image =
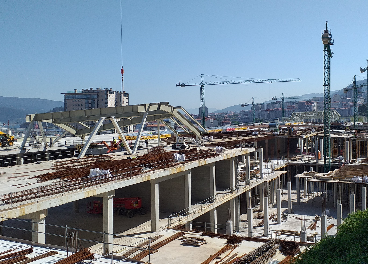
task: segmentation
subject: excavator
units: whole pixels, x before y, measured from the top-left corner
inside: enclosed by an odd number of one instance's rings
[[[4,147],[13,146],[14,140],[14,136],[11,136],[1,131],[0,132],[0,147]]]

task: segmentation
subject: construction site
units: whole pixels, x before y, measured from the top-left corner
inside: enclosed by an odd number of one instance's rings
[[[354,126],[344,126],[334,129],[331,125],[330,68],[332,36],[327,26],[322,35],[324,50],[324,112],[296,114],[297,118],[323,119],[323,123],[285,122],[275,125],[256,124],[254,114],[252,124],[212,130],[205,127],[204,85],[219,85],[253,83],[292,82],[300,79],[274,79],[216,82],[204,82],[202,73],[200,83],[178,83],[178,87],[199,86],[201,106],[199,122],[182,107],[171,105],[167,102],[31,114],[26,117],[28,127],[20,144],[16,145],[13,135],[1,133],[0,174],[0,263],[183,263],[222,264],[249,263],[260,264],[293,263],[296,256],[325,238],[336,235],[339,227],[349,215],[358,210],[366,211],[368,175],[368,141],[365,124],[358,125],[356,121],[356,96],[354,108]],[[64,130],[56,136],[47,136],[43,127],[47,123]],[[144,130],[148,124],[156,128],[152,134]],[[134,135],[128,133],[134,127]]]
[[[366,210],[366,197],[368,144],[364,131],[330,131],[331,155],[328,160],[330,168],[326,173],[323,126],[315,124],[300,124],[280,125],[278,133],[256,126],[239,127],[230,132],[206,130],[181,107],[174,107],[165,102],[152,104],[29,115],[26,119],[30,124],[19,151],[10,150],[1,156],[0,179],[2,247],[0,257],[11,263],[76,263],[84,260],[90,263],[287,263],[297,254],[327,236],[333,236],[345,217],[356,210]],[[35,122],[41,127],[43,122],[50,122],[64,128],[73,137],[54,138],[51,147],[49,141],[41,129],[42,150],[28,144]],[[146,122],[164,124],[174,133],[169,136],[157,130],[157,136],[143,137],[143,128]],[[136,138],[127,137],[121,127],[140,124]],[[94,155],[91,149],[94,139],[104,137],[103,147]],[[165,120],[173,120],[186,132],[180,133]],[[73,123],[89,124],[76,129],[67,124]],[[116,134],[102,134],[107,130],[115,129]],[[80,147],[66,142],[83,142]],[[119,138],[119,148],[113,143]]]

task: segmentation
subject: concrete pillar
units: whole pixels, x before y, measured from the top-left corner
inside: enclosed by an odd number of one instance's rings
[[[236,213],[236,198],[234,198],[230,200],[230,219],[232,223],[233,227],[235,225]]]
[[[226,223],[226,235],[231,236],[233,233],[233,228],[234,230],[233,224],[234,223],[230,220],[229,219]]]
[[[18,155],[17,153],[16,160],[16,164],[19,165],[23,165],[24,161],[22,152],[21,154],[20,152]]]
[[[345,162],[349,162],[348,163],[350,162],[350,151],[349,142],[347,139],[345,142],[345,158],[344,156]]]
[[[296,183],[297,199],[297,203],[300,204],[300,179],[299,177],[295,177]]]
[[[340,226],[342,222],[342,205],[340,200],[338,200],[337,205],[337,226]]]
[[[253,231],[253,210],[252,208],[248,208],[247,211],[248,228],[248,237],[252,237]]]
[[[110,191],[103,194],[103,225],[104,239],[104,243],[103,250],[104,254],[110,254],[113,250],[113,202],[113,198],[115,195],[115,191]]]
[[[324,145],[323,138],[321,138],[320,141],[320,148],[321,156],[322,160],[324,158],[323,154],[324,156]]]
[[[267,237],[268,237],[269,233],[269,222],[268,205],[268,197],[264,197],[264,236]]]
[[[307,235],[306,228],[304,227],[301,228],[300,237],[300,242],[307,242]]]
[[[263,178],[263,148],[259,148],[261,149],[258,149],[259,153],[259,164],[260,176],[262,180]]]
[[[269,156],[268,154],[269,152],[269,143],[268,145],[269,141],[268,139],[265,139],[264,143],[265,141],[265,153],[262,153],[265,155],[265,159],[268,160]]]
[[[211,164],[210,167],[210,195],[211,197],[215,197],[216,195],[216,180],[215,169],[215,165]],[[214,209],[210,211],[210,218],[211,228],[211,232],[216,233],[217,233],[217,210],[215,207]]]
[[[236,188],[236,173],[235,162],[235,158],[231,158],[230,161],[230,188],[233,192]]]
[[[45,219],[47,215],[47,210],[43,210],[32,214],[32,242],[43,244],[45,244]]]
[[[249,184],[250,178],[250,156],[248,153],[246,156],[246,176],[245,183],[248,184]]]
[[[214,197],[215,195],[216,197],[216,180],[215,169],[215,165],[209,165],[210,169],[210,196]]]
[[[352,146],[353,144],[352,143],[352,139],[349,139],[349,163],[353,158],[353,150]]]
[[[304,151],[304,142],[303,138],[300,138],[300,154],[302,155]]]
[[[318,152],[319,148],[318,144],[319,140],[318,137],[315,137],[315,151],[316,163],[318,164],[319,159],[318,156]]]
[[[327,216],[324,214],[322,214],[321,219],[321,238],[324,238],[327,233]]]
[[[292,208],[291,193],[291,182],[287,182],[288,194],[288,213],[291,213],[292,212]]]
[[[240,217],[241,213],[240,208],[241,203],[240,202],[240,196],[238,196],[236,197],[235,212],[235,218],[234,227],[236,232],[239,232],[240,230]]]
[[[355,194],[351,193],[353,194],[350,194],[350,213],[354,213],[355,211]]]
[[[362,187],[362,211],[366,210],[366,187]]]
[[[263,210],[263,205],[264,205],[263,201],[264,197],[264,183],[260,183],[262,184],[259,184],[259,188],[260,200],[260,210]]]
[[[277,189],[277,200],[276,198],[277,202],[277,223],[280,224],[281,222],[281,202],[282,200],[281,196],[282,198],[281,193],[281,189]]]
[[[211,231],[213,233],[217,233],[217,210],[215,207],[214,209],[210,211],[210,215]]]
[[[151,231],[154,232],[158,231],[159,227],[159,183],[157,183],[151,182]]]
[[[251,191],[247,191],[245,194],[246,196],[246,200],[247,208],[252,208],[251,199]]]
[[[187,208],[189,212],[191,209],[191,171],[188,171],[185,175],[185,187],[184,185],[185,193],[185,208]],[[186,230],[190,230],[192,229],[192,225],[191,222],[188,222],[185,224]]]
[[[254,153],[254,159],[257,160],[258,160],[258,153],[256,150]],[[254,143],[254,148],[257,149],[257,145],[258,145],[256,140]]]
[[[275,181],[271,181],[270,184],[271,184],[270,189],[270,202],[273,206],[274,202],[275,190]]]
[[[303,195],[304,193],[304,198],[308,197],[307,196],[307,191],[308,193],[307,187],[308,189],[308,178],[305,178],[304,183],[304,191]]]

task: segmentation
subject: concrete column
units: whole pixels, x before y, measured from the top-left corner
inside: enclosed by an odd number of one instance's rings
[[[354,213],[355,211],[355,194],[351,193],[353,194],[350,194],[350,213]]]
[[[246,156],[246,176],[245,183],[248,184],[249,184],[250,178],[250,156],[248,153]]]
[[[159,227],[159,183],[157,183],[151,182],[151,231],[154,232],[158,231]]]
[[[248,208],[247,211],[248,228],[248,237],[252,237],[253,231],[253,210],[252,208]]]
[[[324,238],[326,236],[327,232],[327,216],[324,214],[322,214],[321,219],[321,238]]]
[[[230,200],[230,220],[232,223],[232,225],[235,225],[236,213],[236,198],[234,198]]]
[[[32,214],[32,242],[43,244],[45,244],[45,219],[47,215],[47,210],[43,210]]]
[[[185,208],[189,209],[187,210],[190,211],[191,209],[191,171],[188,171],[185,175]],[[185,224],[186,230],[191,230],[192,228],[191,222],[188,222]]]
[[[297,203],[300,204],[300,179],[299,177],[295,177],[296,183],[297,199]]]
[[[247,191],[245,194],[246,196],[246,200],[247,208],[252,208],[251,199],[251,191]]]
[[[210,195],[211,197],[215,197],[216,195],[216,180],[215,169],[215,165],[209,165],[210,167]],[[210,211],[210,218],[211,228],[211,232],[216,233],[217,233],[217,210],[215,207],[214,209]]]
[[[333,183],[333,199],[334,207],[336,207],[337,203],[337,183]]]
[[[275,181],[271,181],[270,184],[271,182],[270,191],[270,202],[273,206],[274,202],[275,190]]]
[[[353,150],[352,146],[353,144],[352,143],[352,139],[349,139],[349,163],[353,158]]]
[[[318,152],[319,148],[318,144],[319,140],[318,137],[315,137],[315,151],[316,163],[318,164],[319,159],[318,156]]]
[[[269,233],[269,222],[268,205],[268,197],[264,197],[264,236],[267,237],[268,237]]]
[[[277,189],[277,223],[280,224],[281,222],[281,202],[282,200],[281,196],[282,198],[281,193],[281,189]]]
[[[115,195],[115,191],[110,191],[103,194],[103,225],[104,239],[104,243],[103,250],[104,254],[110,254],[113,250],[113,202],[113,198]]]
[[[230,220],[229,219],[226,223],[226,235],[231,236],[233,233],[233,228],[234,230],[233,224],[234,223]]]
[[[321,138],[320,141],[320,148],[321,156],[322,160],[324,158],[323,154],[324,156],[324,147],[323,138]]]
[[[217,210],[215,207],[214,209],[210,211],[210,216],[211,228],[211,232],[213,233],[217,233]]]
[[[307,235],[306,228],[304,227],[301,228],[300,237],[300,242],[307,242]]]
[[[307,196],[308,189],[307,191],[308,183],[308,178],[305,178],[304,183],[304,191],[303,195],[304,193],[304,198],[308,197]]]
[[[264,183],[263,183],[259,184],[259,186],[260,190],[259,188],[260,200],[260,210],[263,210],[263,207],[264,203],[263,205],[264,193]]]
[[[300,153],[302,156],[304,149],[304,142],[303,138],[300,138]]]
[[[230,188],[233,192],[236,188],[236,173],[235,164],[235,160],[236,159],[232,158],[230,160]]]
[[[19,165],[23,165],[24,161],[22,152],[21,154],[20,152],[18,155],[17,153],[16,160],[16,164]]]
[[[235,215],[234,230],[237,232],[241,231],[240,230],[240,204],[241,206],[240,201],[240,196],[238,196],[234,199],[236,199],[235,208]]]
[[[259,164],[260,176],[262,180],[263,178],[263,148],[259,148],[261,149],[258,149],[259,155]]]
[[[349,142],[347,139],[345,142],[345,158],[344,156],[345,162],[348,162],[349,164],[350,160],[350,154],[349,156],[350,152]]]
[[[337,226],[340,226],[342,222],[342,205],[340,200],[338,200],[337,205]]]
[[[291,193],[291,182],[287,182],[288,194],[288,213],[291,213],[292,209]]]
[[[269,143],[268,145],[269,141],[268,139],[265,139],[265,153],[262,153],[265,155],[265,159],[268,160],[269,156],[268,154],[269,152]]]
[[[257,150],[254,152],[254,156],[255,160],[258,160],[258,154]],[[258,145],[256,140],[254,143],[254,148],[257,149],[257,144]]]
[[[366,187],[362,187],[362,211],[366,210]]]

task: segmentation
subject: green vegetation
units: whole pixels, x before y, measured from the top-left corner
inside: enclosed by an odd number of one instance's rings
[[[335,237],[327,237],[323,239],[315,245],[301,254],[295,263],[300,264],[316,264],[320,263],[327,264],[333,264],[368,263],[368,210],[363,211],[358,211],[355,213],[350,215],[345,219],[343,224],[338,229],[338,231]]]

